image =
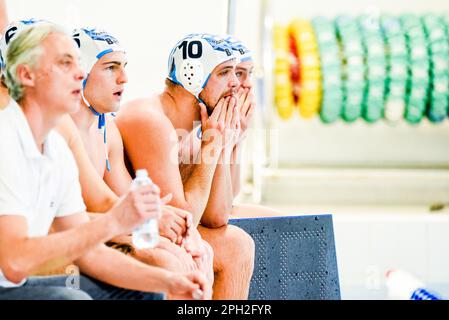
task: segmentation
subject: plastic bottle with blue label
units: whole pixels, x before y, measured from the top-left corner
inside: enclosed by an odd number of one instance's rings
[[[132,241],[134,246],[138,249],[143,249],[154,248],[158,243],[159,239],[158,222],[158,218],[151,218],[146,221],[141,225],[135,228],[132,234]],[[132,188],[144,185],[150,185],[154,184],[148,175],[147,170],[143,169],[136,170],[136,178],[132,182]]]
[[[425,287],[424,283],[409,273],[405,271],[401,270],[389,270],[386,275],[387,279],[386,286],[387,284],[389,298],[396,300],[442,300],[443,298]]]

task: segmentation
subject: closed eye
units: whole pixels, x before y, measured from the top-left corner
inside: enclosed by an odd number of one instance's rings
[[[67,70],[71,68],[72,64],[72,60],[66,59],[64,59],[59,62],[62,68],[64,68],[64,70]]]

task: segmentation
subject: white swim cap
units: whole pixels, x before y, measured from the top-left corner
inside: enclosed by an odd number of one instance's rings
[[[97,61],[106,54],[113,52],[125,52],[116,38],[109,34],[105,31],[94,28],[81,28],[79,29],[75,29],[72,34],[74,40],[80,49],[81,57],[81,65],[86,74],[86,79]]]
[[[180,85],[199,99],[199,95],[206,85],[213,70],[222,63],[236,58],[230,45],[223,39],[204,34],[190,34],[179,41],[170,53],[168,64],[168,79]]]
[[[240,62],[251,61],[253,60],[252,56],[252,52],[239,40],[236,38],[232,36],[227,36],[225,39],[230,45],[235,53],[235,54]]]
[[[6,67],[7,61],[7,50],[11,42],[18,34],[31,25],[38,23],[50,23],[47,21],[33,18],[28,20],[20,20],[14,21],[7,25],[3,31],[4,36],[0,40],[0,66],[3,71]]]

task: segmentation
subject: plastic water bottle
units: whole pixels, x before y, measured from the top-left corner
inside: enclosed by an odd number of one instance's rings
[[[159,240],[158,222],[158,218],[151,218],[146,221],[141,225],[137,227],[133,230],[132,236],[132,240],[133,244],[136,248],[141,249],[154,248],[157,244]],[[153,183],[151,179],[148,176],[147,170],[143,169],[136,170],[136,177],[132,183],[132,188],[144,185],[152,185]]]
[[[389,297],[396,300],[440,300],[443,298],[438,295],[426,289],[424,283],[409,273],[405,271],[401,270],[391,270],[386,273],[387,281],[387,285]]]

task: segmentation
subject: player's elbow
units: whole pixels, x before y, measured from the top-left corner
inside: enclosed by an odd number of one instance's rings
[[[106,212],[110,210],[117,202],[118,201],[118,197],[114,196],[115,197],[105,197],[103,200],[103,206],[104,210],[100,212]]]
[[[16,256],[6,253],[1,252],[2,258],[0,262],[0,267],[1,271],[7,280],[17,284],[27,277],[28,269],[21,259]]]
[[[220,209],[216,209],[212,211],[213,210],[206,210],[201,220],[201,224],[206,227],[211,228],[219,228],[227,225],[228,223],[230,210],[225,209],[227,208],[222,208]]]
[[[85,199],[86,206],[88,212],[105,213],[113,207],[118,200],[118,197],[112,196],[105,197],[92,199],[91,197],[87,197],[83,195],[83,199]]]
[[[212,219],[204,218],[200,221],[202,225],[208,228],[214,229],[222,227],[227,225],[229,220],[228,217],[217,217]]]

